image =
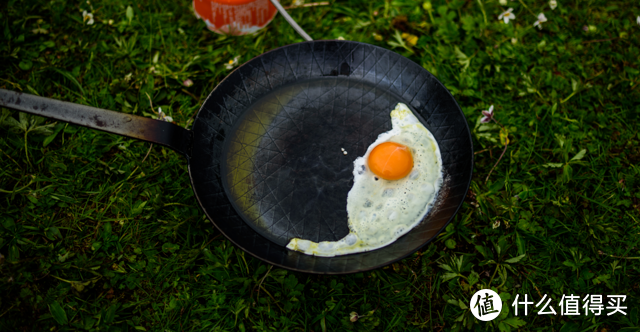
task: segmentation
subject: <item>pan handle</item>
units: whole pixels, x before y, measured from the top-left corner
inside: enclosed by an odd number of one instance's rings
[[[37,96],[24,93],[0,89],[0,106],[82,126],[166,146],[180,153],[186,157],[190,158],[191,135],[190,131],[172,123],[119,112]]]

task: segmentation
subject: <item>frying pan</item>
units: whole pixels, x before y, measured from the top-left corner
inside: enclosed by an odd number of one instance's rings
[[[281,47],[260,55],[234,70],[210,94],[198,112],[191,131],[167,122],[0,89],[0,105],[5,107],[167,146],[186,157],[193,190],[201,207],[213,224],[234,244],[258,259],[286,269],[317,274],[345,274],[370,270],[390,264],[411,254],[434,239],[446,226],[460,208],[470,184],[473,166],[473,153],[470,131],[462,111],[448,90],[430,73],[412,61],[391,51],[364,43],[337,40],[304,42]],[[347,194],[353,184],[352,173],[354,159],[362,155],[379,134],[391,129],[390,112],[398,102],[405,103],[434,136],[440,147],[443,164],[444,182],[437,195],[435,204],[419,225],[390,245],[373,251],[336,257],[316,257],[289,250],[285,246],[293,236],[314,241],[337,241],[348,234],[346,203]]]

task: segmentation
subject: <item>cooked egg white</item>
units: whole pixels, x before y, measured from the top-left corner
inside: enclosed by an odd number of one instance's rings
[[[287,248],[311,255],[330,257],[374,250],[390,244],[419,224],[432,206],[443,181],[441,156],[438,145],[432,134],[424,127],[405,104],[399,103],[391,113],[392,129],[379,135],[375,142],[369,146],[364,156],[354,160],[354,184],[347,197],[348,225],[351,233],[337,241],[326,241],[318,243],[303,239],[295,238],[290,241]],[[402,179],[391,181],[377,177],[367,166],[366,162],[372,149],[383,142],[395,142],[410,147],[414,163],[412,171]]]

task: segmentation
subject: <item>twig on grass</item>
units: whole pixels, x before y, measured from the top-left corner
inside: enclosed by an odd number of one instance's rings
[[[0,152],[1,152],[17,165],[20,169],[21,168],[20,164],[19,164],[10,156],[1,149],[0,148]]]
[[[214,237],[207,243],[201,248],[201,250],[203,249],[216,239],[222,234],[219,234]]]
[[[492,172],[501,160],[505,153],[507,149],[508,143],[506,143],[502,153],[501,154],[498,160],[494,165],[487,176],[485,180],[485,183],[487,183],[488,179]]]
[[[605,253],[603,251],[599,250],[598,253],[601,255],[603,255],[615,258],[624,259],[632,259],[630,260],[640,259],[640,257],[630,257],[618,256]]]
[[[481,120],[481,123],[485,123],[493,121],[500,126],[501,130],[500,135],[504,132],[505,133],[504,148],[498,160],[491,169],[485,180],[486,184],[491,174],[502,158],[507,149],[509,141],[508,136],[508,132],[504,126],[495,119],[493,109],[493,105],[491,105],[489,109],[485,111],[482,111],[483,117]],[[491,155],[493,150],[489,150]]]
[[[150,143],[150,146],[145,156],[141,162],[142,165],[148,156],[153,146],[153,143]],[[148,93],[146,91],[145,93],[149,100],[152,112],[154,112],[152,101]],[[129,176],[127,179],[128,180],[135,172],[138,168],[139,166],[139,164]]]
[[[189,128],[188,127],[191,123],[192,122],[194,117],[198,112],[196,111],[192,113],[192,114],[185,124],[185,128]],[[191,96],[198,102],[200,101],[196,96],[189,92],[184,89],[181,90]]]
[[[6,311],[1,314],[0,313],[0,317],[4,316],[5,314],[15,306],[15,304],[13,304],[13,305],[6,310]]]
[[[187,94],[193,98],[198,102],[200,101],[194,94],[184,89],[181,89],[181,91]]]
[[[589,43],[601,42],[610,41],[617,39],[618,39],[617,36],[616,38],[600,39],[595,40],[583,41],[582,43],[586,44]]]
[[[535,17],[537,17],[537,15],[530,9],[526,5],[522,0],[519,0],[520,4],[521,4]]]
[[[264,290],[264,291],[274,302],[281,311],[281,312],[285,312],[284,311],[280,305],[279,305],[277,300],[262,286],[261,285],[260,289]]]
[[[490,151],[494,148],[496,147],[490,147],[492,148],[488,148],[478,151],[474,152],[474,156],[476,154],[484,153],[482,152]]]
[[[259,298],[259,293],[262,286],[261,286],[264,280],[267,276],[273,267],[273,265],[271,265],[269,269],[261,279],[258,286],[257,285],[258,290],[257,295]]]
[[[325,6],[331,4],[328,2],[313,2],[315,3],[311,3],[299,5],[293,5],[285,7],[283,8],[286,9],[290,9],[306,7]]]
[[[149,148],[145,156],[141,162],[141,164],[144,163],[144,162],[148,156],[153,146],[153,143],[151,143]]]

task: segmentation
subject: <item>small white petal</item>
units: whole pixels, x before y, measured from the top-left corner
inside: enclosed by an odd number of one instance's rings
[[[557,7],[557,1],[555,0],[550,0],[549,3],[550,8],[553,10]]]
[[[232,59],[225,64],[225,68],[228,70],[230,70],[238,64],[238,59],[239,61],[240,56],[237,56]]]
[[[541,12],[538,16],[538,21],[542,22],[546,22],[547,20],[546,16],[542,13]]]
[[[508,24],[510,20],[516,19],[515,18],[515,14],[511,13],[513,12],[513,8],[509,8],[509,9],[499,15],[498,19],[502,19],[505,23],[506,24]]]
[[[88,13],[85,9],[82,14],[83,18],[83,22],[86,22],[87,25],[92,25],[94,22],[93,15],[92,13]]]

